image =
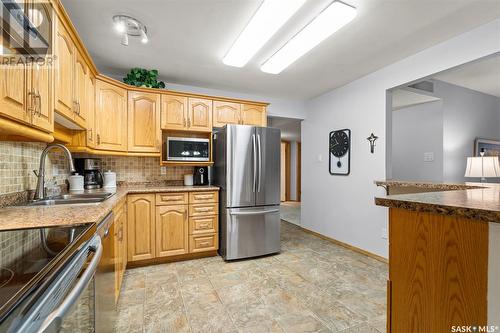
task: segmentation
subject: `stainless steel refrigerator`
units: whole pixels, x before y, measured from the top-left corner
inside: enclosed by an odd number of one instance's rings
[[[227,125],[214,133],[213,144],[215,160],[214,169],[214,184],[220,187],[220,204],[219,254],[226,260],[231,260],[259,256],[279,252],[280,248],[280,133],[279,129],[241,125]]]

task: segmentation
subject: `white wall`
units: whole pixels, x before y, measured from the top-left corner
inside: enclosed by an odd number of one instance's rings
[[[466,166],[466,157],[474,155],[474,141],[477,137],[495,139],[500,139],[500,98],[475,91],[465,88],[439,81],[435,81],[435,93],[443,99],[444,130],[443,134],[444,154],[444,172],[443,177],[444,181],[449,182],[480,181],[476,179],[465,178],[464,174]]]
[[[301,222],[304,227],[382,256],[387,256],[387,241],[381,238],[381,229],[387,227],[387,208],[374,206],[374,196],[384,193],[383,189],[378,188],[373,184],[374,180],[385,178],[386,162],[386,90],[431,75],[435,73],[500,51],[500,18],[487,24],[423,51],[309,101],[306,106],[307,118],[302,124],[302,211]],[[330,176],[328,172],[328,134],[332,129],[350,128],[352,132],[351,159],[351,174],[347,176]],[[367,138],[372,131],[379,136],[375,154],[370,154]]]
[[[479,179],[465,178],[466,158],[474,155],[474,140],[478,137],[483,138],[500,139],[500,98],[437,80],[434,80],[434,96],[439,97],[439,102],[425,103],[397,110],[392,113],[392,178],[406,180],[457,182],[472,181],[479,181]],[[434,152],[435,158],[433,162],[424,162],[423,156],[424,152]]]
[[[440,182],[443,180],[443,103],[441,100],[403,108],[392,112],[392,178],[400,180],[433,181]],[[433,153],[434,157],[433,161],[424,161],[424,153]]]

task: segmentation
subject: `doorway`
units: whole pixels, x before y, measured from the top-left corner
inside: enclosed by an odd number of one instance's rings
[[[280,161],[281,159],[280,183],[281,219],[292,223],[300,225],[301,191],[301,137],[300,124],[301,120],[286,118],[268,117],[268,126],[281,129],[281,138]]]

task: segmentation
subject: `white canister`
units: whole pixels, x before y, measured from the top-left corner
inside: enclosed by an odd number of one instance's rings
[[[83,191],[84,189],[84,177],[82,176],[77,173],[75,174],[70,176],[69,179],[70,191]]]
[[[104,172],[103,177],[104,175],[104,182],[103,186],[107,188],[116,188],[116,173],[111,171],[112,170],[107,170],[109,171]]]
[[[193,174],[185,174],[184,177],[184,185],[187,186],[193,186]]]

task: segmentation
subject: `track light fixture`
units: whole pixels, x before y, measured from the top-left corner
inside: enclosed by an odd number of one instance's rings
[[[138,20],[132,17],[125,15],[113,15],[114,28],[121,36],[121,44],[128,47],[129,41],[129,36],[139,37],[142,43],[145,44],[149,41],[147,34],[147,29],[145,25]]]

